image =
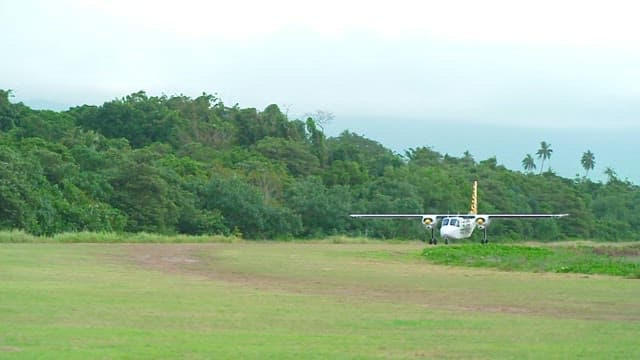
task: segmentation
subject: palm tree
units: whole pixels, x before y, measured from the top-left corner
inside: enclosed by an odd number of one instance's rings
[[[587,177],[590,170],[594,169],[595,165],[595,157],[593,153],[589,150],[587,152],[583,153],[583,155],[581,159],[581,163],[586,172],[585,173],[585,177]]]
[[[525,158],[522,161],[522,165],[525,170],[530,172],[536,169],[535,161],[532,155],[531,154],[527,154]]]
[[[550,158],[553,151],[550,147],[551,147],[551,144],[546,143],[546,141],[542,141],[540,145],[540,149],[536,153],[538,157],[541,161],[540,173],[542,173],[544,165],[544,161]]]

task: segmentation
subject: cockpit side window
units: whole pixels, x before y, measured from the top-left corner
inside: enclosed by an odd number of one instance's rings
[[[445,225],[449,225],[449,220],[450,220],[449,218],[445,218],[442,223],[442,225],[447,226]]]

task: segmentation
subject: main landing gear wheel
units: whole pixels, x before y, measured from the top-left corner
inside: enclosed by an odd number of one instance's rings
[[[483,239],[481,240],[481,244],[488,244],[487,232],[487,228],[485,226],[483,233]]]
[[[435,231],[433,227],[431,229],[431,239],[429,240],[429,244],[432,245],[436,245],[437,243],[437,241],[435,237]]]
[[[449,243],[449,239],[447,238],[444,239],[445,245],[448,245]]]

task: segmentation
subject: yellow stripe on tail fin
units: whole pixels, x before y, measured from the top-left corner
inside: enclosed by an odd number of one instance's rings
[[[473,186],[473,190],[471,199],[471,203],[470,214],[477,215],[478,211],[478,198],[477,193],[478,181],[474,179]]]

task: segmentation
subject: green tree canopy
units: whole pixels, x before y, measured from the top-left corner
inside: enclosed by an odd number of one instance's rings
[[[528,153],[522,161],[522,165],[525,170],[525,171],[530,172],[536,169],[536,166],[535,161],[532,155]]]
[[[587,152],[583,153],[581,160],[582,165],[585,170],[585,177],[587,177],[589,172],[589,170],[593,170],[595,166],[595,156],[589,149]]]
[[[38,235],[72,231],[141,231],[171,234],[242,234],[245,238],[266,239],[325,236],[334,234],[363,235],[384,238],[424,239],[427,234],[419,222],[387,221],[359,221],[347,215],[357,212],[435,213],[467,213],[472,180],[480,180],[480,212],[566,212],[572,215],[559,221],[494,221],[491,226],[494,239],[565,239],[640,240],[640,187],[620,178],[611,167],[606,169],[606,183],[563,179],[546,168],[543,177],[510,170],[500,164],[497,157],[476,160],[468,150],[460,157],[437,152],[427,144],[407,150],[403,156],[364,136],[345,131],[334,137],[325,135],[319,115],[292,120],[274,104],[262,110],[225,105],[216,96],[204,94],[194,98],[183,96],[150,96],[141,91],[97,106],[78,106],[62,112],[32,109],[20,103],[10,103],[10,91],[0,91],[0,229],[21,229]],[[541,172],[552,153],[551,145],[543,141],[537,153]],[[595,167],[595,156],[588,150],[581,161],[587,173]],[[526,172],[536,170],[536,163],[530,153],[521,162]]]
[[[553,152],[551,148],[551,144],[549,144],[545,141],[540,142],[540,148],[536,153],[539,159],[541,160],[540,173],[542,173],[544,168],[544,161],[550,159]]]

